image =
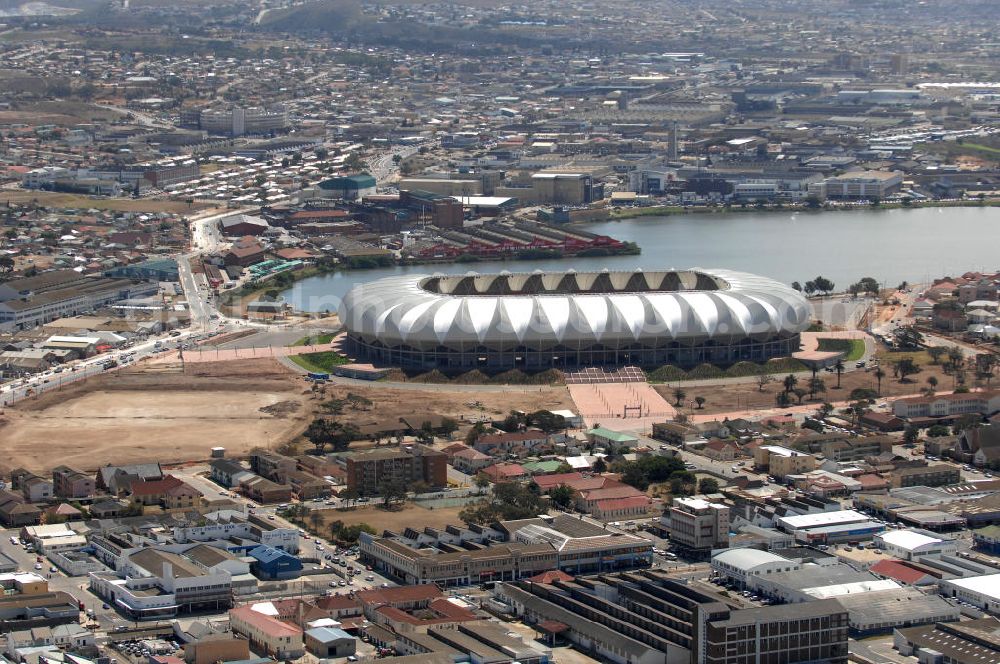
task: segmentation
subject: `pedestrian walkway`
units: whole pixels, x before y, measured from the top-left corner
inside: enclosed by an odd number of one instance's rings
[[[578,412],[588,427],[592,427],[598,424],[612,429],[634,432],[650,431],[653,423],[673,419],[675,410],[654,388],[644,381],[631,381],[614,383],[571,384],[567,386]]]
[[[175,350],[157,355],[149,361],[150,364],[175,363],[181,359],[186,363],[196,363],[219,362],[260,358],[277,358],[319,352],[337,351],[339,347],[335,342],[330,344],[295,346],[268,346],[245,348],[226,349],[210,348],[205,349],[199,348],[184,350]]]

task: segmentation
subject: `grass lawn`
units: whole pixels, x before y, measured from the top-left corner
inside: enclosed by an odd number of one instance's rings
[[[863,340],[859,339],[842,339],[818,338],[818,350],[822,352],[841,352],[846,353],[842,361],[849,362],[856,361],[862,358],[865,352],[865,344]]]
[[[310,372],[321,373],[328,373],[332,371],[333,367],[350,363],[348,358],[331,351],[323,351],[325,352],[308,353],[290,356],[290,359],[304,369]]]
[[[322,345],[331,343],[335,336],[333,333],[326,333],[314,336],[306,336],[294,342],[291,346]]]

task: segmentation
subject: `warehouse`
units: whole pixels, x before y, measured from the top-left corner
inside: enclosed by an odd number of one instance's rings
[[[994,614],[1000,614],[1000,574],[991,574],[980,576],[947,580],[942,580],[939,584],[939,592],[946,597],[953,597]]]
[[[873,521],[863,514],[854,510],[841,510],[839,511],[791,516],[777,519],[777,524],[779,528],[794,535],[797,542],[812,544],[819,544],[845,542],[857,540],[866,540],[884,529],[884,526]]]
[[[950,539],[942,539],[926,531],[914,530],[895,530],[884,532],[875,536],[875,544],[889,555],[906,560],[913,560],[926,556],[939,555],[943,553],[950,554],[957,552],[957,541]]]
[[[768,576],[800,569],[800,563],[769,552],[750,548],[726,549],[712,558],[711,565],[713,570],[723,576],[735,581],[739,587],[744,588],[754,583],[753,577]]]

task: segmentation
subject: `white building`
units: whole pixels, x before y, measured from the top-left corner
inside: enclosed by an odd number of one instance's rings
[[[1000,573],[987,575],[948,580],[940,580],[939,585],[939,592],[946,597],[952,597],[964,601],[993,614],[1000,614]]]
[[[707,551],[728,546],[729,536],[730,511],[728,506],[697,498],[681,498],[675,498],[669,512],[669,523],[668,528],[670,540],[684,547],[698,551]]]
[[[748,548],[739,548],[724,551],[715,555],[711,561],[712,570],[734,581],[743,588],[752,583],[752,577],[766,576],[779,573],[794,571],[802,568],[800,563],[769,552]]]
[[[943,539],[931,533],[918,530],[891,530],[877,535],[874,539],[876,546],[880,548],[886,553],[898,558],[906,560],[914,560],[926,556],[938,556],[942,554],[952,554],[958,551],[957,541],[949,539]]]

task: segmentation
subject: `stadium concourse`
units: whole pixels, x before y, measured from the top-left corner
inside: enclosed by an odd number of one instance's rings
[[[651,431],[653,423],[673,419],[676,413],[674,408],[651,386],[646,382],[643,372],[638,367],[624,367],[610,372],[600,368],[590,368],[566,374],[566,381],[570,394],[579,413],[588,427],[593,427],[599,424],[612,429],[627,432]]]

